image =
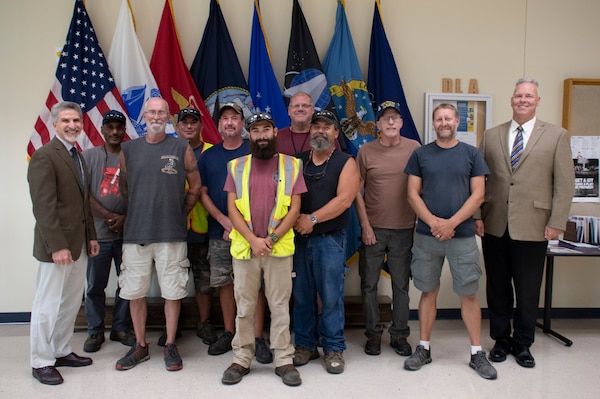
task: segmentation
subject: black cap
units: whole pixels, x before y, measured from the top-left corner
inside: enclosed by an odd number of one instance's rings
[[[338,127],[338,120],[335,114],[332,112],[328,110],[322,110],[314,113],[311,120],[311,123],[313,123],[317,120],[321,119],[326,121],[327,123],[335,125],[337,129]]]
[[[399,103],[392,101],[385,101],[378,106],[376,113],[376,120],[379,120],[382,115],[385,111],[386,110],[391,108],[396,110],[400,115],[401,117],[400,105]]]
[[[192,107],[188,107],[179,111],[177,118],[178,122],[182,120],[183,118],[187,116],[191,116],[196,119],[196,120],[201,121],[201,116],[200,112],[196,109]]]
[[[246,130],[248,130],[249,131],[254,124],[260,121],[266,121],[270,123],[275,128],[275,124],[273,118],[269,113],[259,112],[252,115],[246,119]]]
[[[125,115],[121,112],[116,110],[110,110],[104,114],[102,122],[102,125],[106,124],[107,122],[114,121],[120,122],[124,124],[126,124],[126,119]]]

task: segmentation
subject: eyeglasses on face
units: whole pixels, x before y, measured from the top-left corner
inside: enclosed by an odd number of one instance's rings
[[[289,107],[293,109],[297,109],[300,108],[304,109],[308,109],[314,106],[312,104],[302,103],[300,104],[289,104]]]
[[[168,112],[163,110],[158,111],[154,110],[148,110],[150,111],[145,111],[145,115],[146,114],[153,117],[156,116],[164,117],[168,115]]]

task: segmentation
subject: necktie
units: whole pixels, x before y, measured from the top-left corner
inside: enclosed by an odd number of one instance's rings
[[[75,146],[71,148],[70,153],[71,151],[71,156],[78,174],[78,177],[81,184],[83,181],[83,177],[81,165],[77,149]]]
[[[518,164],[520,160],[523,150],[523,134],[522,136],[523,129],[520,125],[517,129],[517,134],[516,134],[511,153],[511,165],[513,171]]]

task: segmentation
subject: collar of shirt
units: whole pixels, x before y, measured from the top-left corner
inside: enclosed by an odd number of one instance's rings
[[[508,154],[511,154],[513,144],[517,133],[516,131],[519,125],[523,127],[523,133],[522,131],[523,139],[523,148],[525,148],[533,130],[536,120],[536,116],[530,120],[521,125],[520,125],[512,119],[509,129],[508,146]]]
[[[56,137],[66,148],[70,155],[71,148],[75,147],[74,146],[61,138],[60,136],[56,135]]]

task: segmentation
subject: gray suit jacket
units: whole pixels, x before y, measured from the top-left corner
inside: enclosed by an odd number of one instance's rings
[[[65,248],[69,249],[74,260],[78,259],[84,244],[88,244],[90,240],[96,240],[96,235],[89,200],[89,179],[85,162],[81,159],[86,177],[84,186],[79,180],[71,156],[62,142],[55,137],[48,143],[36,151],[31,158],[27,175],[35,220],[34,243],[33,256],[41,262],[52,262],[52,253]]]
[[[545,226],[565,230],[574,191],[574,171],[568,134],[566,130],[538,119],[536,123],[515,171],[511,169],[508,141],[510,122],[505,123],[486,131],[480,144],[480,149],[490,169],[486,182],[485,199],[481,209],[481,217],[484,223],[485,232],[494,236],[501,237],[508,228],[511,239],[525,241],[544,241]]]

